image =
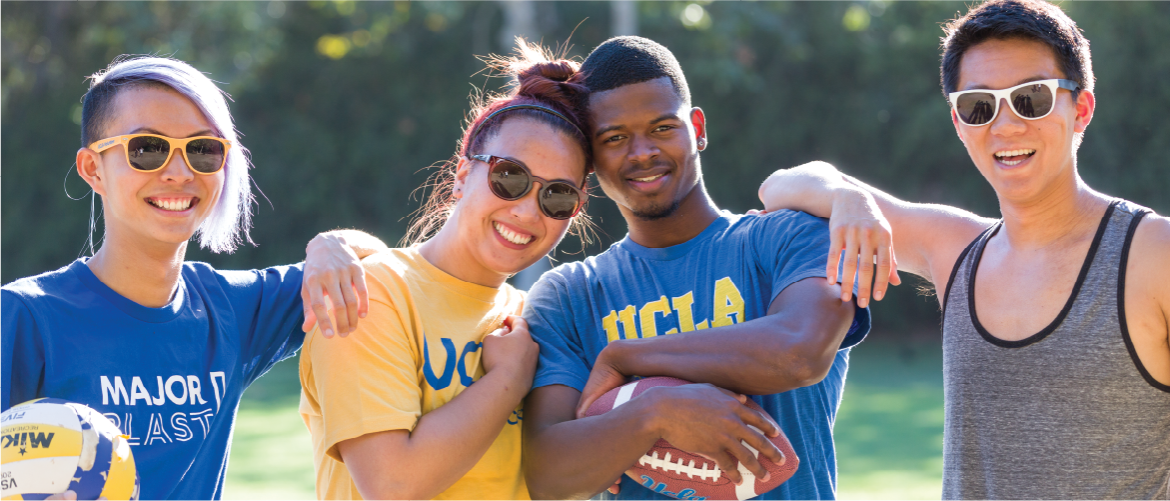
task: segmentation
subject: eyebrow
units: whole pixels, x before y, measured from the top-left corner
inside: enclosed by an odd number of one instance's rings
[[[130,134],[134,134],[144,132],[162,136],[171,137],[164,133],[155,129],[148,127],[140,127],[130,132]],[[215,136],[214,132],[209,129],[204,129],[184,137],[211,136]]]
[[[1012,87],[1029,82],[1043,80],[1047,80],[1051,78],[1043,75],[1034,75],[1019,80],[1014,84],[1010,85],[1008,88]],[[982,84],[977,84],[969,86],[963,90],[987,90],[991,88],[986,85]]]
[[[677,113],[672,112],[660,116],[650,121],[649,124],[653,125],[664,121],[673,119],[677,120],[681,120]],[[608,132],[625,128],[625,125],[610,125],[612,126],[607,126],[600,129],[595,133],[595,138],[599,138],[603,134]]]

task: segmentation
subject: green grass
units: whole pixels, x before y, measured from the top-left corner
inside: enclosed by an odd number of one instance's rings
[[[941,380],[941,347],[937,341],[907,344],[884,341],[878,332],[852,352],[845,396],[835,426],[839,475],[839,498],[844,499],[938,499],[941,492],[943,406]],[[225,499],[311,499],[315,498],[311,442],[298,412],[299,390],[296,358],[279,364],[247,390],[239,410],[225,488]]]
[[[917,343],[897,343],[870,339],[852,350],[845,394],[834,429],[839,471],[838,496],[842,499],[937,499],[941,496],[943,411],[941,344],[936,341]]]

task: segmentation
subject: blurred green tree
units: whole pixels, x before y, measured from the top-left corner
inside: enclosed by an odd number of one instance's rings
[[[223,267],[254,267],[301,260],[305,242],[318,231],[338,227],[361,227],[395,243],[421,199],[410,195],[432,172],[424,168],[451,156],[474,87],[496,90],[503,82],[486,79],[476,55],[509,52],[502,34],[535,29],[548,45],[573,37],[570,54],[579,57],[614,33],[615,8],[600,2],[534,4],[521,30],[499,3],[451,3],[283,2],[247,3],[61,3],[5,2],[0,6],[0,157],[7,180],[2,187],[2,282],[64,266],[82,251],[88,228],[89,203],[64,197],[62,183],[75,197],[88,190],[71,170],[79,139],[80,99],[86,88],[85,78],[121,54],[170,54],[208,72],[234,99],[233,112],[255,164],[254,179],[262,193],[252,235],[258,245],[224,256],[192,248],[187,256]],[[703,155],[706,184],[718,204],[735,212],[755,207],[758,183],[773,169],[822,158],[906,199],[954,204],[992,217],[998,214],[996,200],[955,137],[938,83],[939,24],[966,9],[965,4],[868,1],[827,3],[649,2],[636,4],[636,24],[626,11],[619,24],[672,48],[687,74],[696,104],[708,111],[712,144]],[[1151,207],[1164,214],[1170,211],[1170,178],[1163,163],[1170,146],[1170,126],[1160,118],[1170,107],[1170,30],[1170,3],[1070,3],[1063,5],[1094,44],[1099,108],[1079,154],[1081,175],[1095,188]],[[895,290],[878,310],[879,326],[900,331],[928,328],[937,321],[937,303],[916,298],[911,287]],[[611,201],[595,199],[588,209],[603,230],[603,241],[586,249],[592,255],[625,234],[624,223]],[[577,242],[566,241],[561,248],[576,251]],[[559,260],[580,258],[560,252]]]

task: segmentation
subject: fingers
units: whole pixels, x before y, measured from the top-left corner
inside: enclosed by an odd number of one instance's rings
[[[856,278],[855,274],[858,262],[859,243],[856,237],[851,233],[845,241],[844,254],[844,265],[841,277],[841,281],[842,301],[850,301],[852,296],[852,291]]]
[[[707,386],[711,386],[719,390],[729,396],[737,400],[742,404],[746,404],[747,400],[747,396],[742,394],[736,393],[724,388],[708,384],[704,384]]]
[[[742,465],[749,471],[762,480],[766,481],[769,477],[769,473],[754,453],[742,441],[738,441],[730,445],[729,451],[738,461]],[[762,439],[761,435],[754,433],[755,437]],[[762,441],[770,444],[766,439]],[[737,471],[739,467],[735,467]]]
[[[76,492],[72,490],[67,490],[63,492],[58,494],[54,494],[45,498],[47,500],[76,500],[77,498]]]
[[[862,231],[862,240],[860,243],[860,252],[858,255],[858,283],[857,304],[861,307],[867,307],[870,299],[874,275],[874,255],[875,249],[873,243],[866,237],[867,231]]]
[[[901,284],[901,280],[897,270],[898,270],[896,255],[891,245],[890,250],[891,267],[889,280],[891,284],[896,286]]]
[[[332,306],[333,316],[337,333],[344,337],[349,334],[349,326],[350,324],[344,296],[338,283],[334,282],[326,284],[326,293],[329,298],[329,302]]]
[[[612,494],[615,495],[619,494],[621,489],[620,488],[623,476],[631,474],[632,470],[627,470],[623,475],[618,477],[615,481],[614,484],[607,488],[607,491]]]
[[[734,484],[738,485],[742,483],[743,477],[739,471],[736,458],[725,450],[714,454],[706,455],[709,459],[713,460],[723,472]],[[737,446],[741,448],[743,446],[737,443],[728,445]],[[743,452],[750,454],[745,448]],[[728,442],[737,442],[729,439]]]
[[[304,321],[302,325],[302,331],[308,333],[316,323],[316,318],[314,313],[310,306],[311,302],[309,288],[303,287],[301,293]]]
[[[352,285],[356,293],[358,301],[358,316],[363,319],[367,316],[369,309],[369,297],[365,277],[365,273],[364,268],[359,266],[356,274],[352,275]]]
[[[356,293],[350,282],[346,282],[343,286],[340,283],[338,287],[343,297],[345,308],[344,310],[334,310],[338,312],[344,311],[348,321],[348,329],[342,329],[339,324],[339,333],[344,337],[356,329],[360,313],[360,307]]]
[[[838,278],[837,273],[843,246],[843,228],[834,228],[829,231],[831,237],[828,260],[826,270],[826,276],[829,283],[833,284],[837,283]]]
[[[515,315],[511,315],[506,318],[506,325],[510,327],[510,331],[516,331],[521,330],[527,333],[528,331],[528,323],[523,317]]]
[[[317,287],[310,288],[310,296],[309,305],[316,320],[321,332],[324,337],[329,338],[334,335],[333,326],[329,315],[327,306],[321,289]]]
[[[895,274],[891,271],[892,267],[892,248],[888,245],[881,245],[878,247],[877,264],[877,270],[874,276],[876,280],[874,284],[873,297],[874,301],[879,301],[884,298],[891,277]]]

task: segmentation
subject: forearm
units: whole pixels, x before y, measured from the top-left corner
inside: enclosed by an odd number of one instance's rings
[[[364,258],[370,255],[387,249],[388,247],[384,242],[374,236],[359,230],[351,229],[340,229],[324,232],[318,235],[313,239],[314,241],[324,238],[331,238],[336,239],[340,244],[350,247],[359,258]],[[313,241],[309,243],[312,245]]]
[[[820,217],[830,217],[833,209],[833,200],[839,191],[860,191],[860,189],[846,181],[843,175],[834,167],[826,162],[816,161],[796,167],[778,170],[769,176],[760,186],[758,195],[766,210],[771,211],[783,209],[799,210]]]
[[[700,383],[708,383],[744,394],[761,395],[778,393],[814,384],[823,379],[848,328],[848,323],[814,333],[801,332],[798,327],[774,321],[766,317],[754,325],[750,322],[723,328],[721,333],[695,332],[611,343],[614,365],[620,367],[623,373],[632,375],[669,376]],[[842,303],[851,308],[853,303]]]
[[[524,452],[525,475],[532,499],[587,499],[606,489],[650,449],[659,438],[645,409],[653,399],[641,396],[605,414],[573,420],[573,410],[580,393],[570,387],[550,386],[534,390],[526,405]]]
[[[446,404],[422,416],[415,428],[404,441],[389,447],[384,444],[368,443],[361,449],[348,450],[343,448],[341,452],[362,497],[368,499],[430,499],[449,488],[475,466],[498,437],[508,418],[524,397],[528,387],[501,371],[486,374]]]

